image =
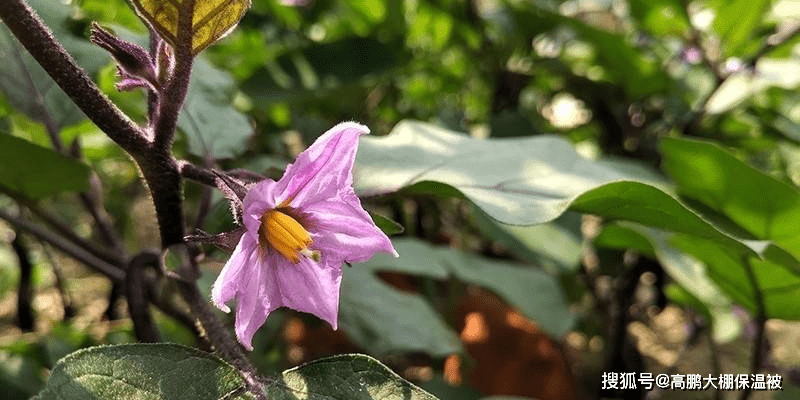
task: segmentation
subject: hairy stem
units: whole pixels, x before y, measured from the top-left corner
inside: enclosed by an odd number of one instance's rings
[[[177,43],[174,48],[175,62],[175,68],[162,93],[159,100],[157,113],[154,120],[155,147],[161,149],[169,149],[173,143],[179,113],[188,92],[194,55],[192,53],[192,24],[195,0],[184,0],[178,12]]]

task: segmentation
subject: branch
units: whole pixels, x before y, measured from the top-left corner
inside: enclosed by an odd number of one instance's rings
[[[124,279],[124,273],[120,267],[100,259],[70,242],[66,241],[61,237],[41,227],[21,218],[11,215],[4,210],[0,208],[0,218],[21,230],[25,231],[41,240],[45,241],[66,254],[95,270],[102,273],[115,281],[120,282]]]
[[[211,187],[216,187],[216,182],[217,176],[213,171],[198,166],[188,161],[180,160],[177,162],[181,174],[184,178],[192,180]]]
[[[120,254],[116,254],[106,249],[94,244],[79,236],[66,224],[57,217],[41,208],[33,201],[5,192],[7,194],[13,198],[20,204],[37,216],[64,238],[100,259],[111,264],[120,265],[124,265],[124,255]]]
[[[31,8],[22,0],[2,0],[0,4],[0,18],[28,51],[78,107],[104,132],[124,149],[130,153],[142,153],[149,144],[140,129],[105,97],[86,73],[75,62]]]
[[[125,288],[129,311],[134,327],[134,332],[138,342],[155,343],[160,341],[160,337],[155,324],[149,311],[149,307],[145,270],[147,268],[158,267],[160,263],[159,254],[149,251],[143,251],[132,258],[128,264],[126,277]]]
[[[33,331],[35,327],[32,304],[33,300],[32,273],[33,267],[28,253],[28,249],[20,234],[15,234],[11,244],[14,251],[17,255],[20,273],[19,280],[17,298],[17,320],[18,326],[22,331],[27,332]]]
[[[193,62],[192,45],[192,24],[195,0],[183,0],[178,11],[178,15],[176,44],[174,48],[175,60],[175,68],[169,80],[160,97],[158,104],[158,110],[154,120],[155,148],[169,149],[173,143],[179,113],[184,102],[188,90]]]

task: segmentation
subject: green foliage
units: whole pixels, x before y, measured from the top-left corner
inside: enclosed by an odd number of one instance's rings
[[[437,378],[444,357],[465,351],[451,320],[452,298],[465,286],[479,286],[496,294],[558,340],[572,329],[592,332],[596,306],[606,304],[576,273],[609,282],[615,292],[628,275],[627,256],[652,257],[667,275],[666,298],[705,317],[716,342],[735,340],[743,329],[731,309],[736,305],[768,318],[799,320],[800,278],[800,113],[797,11],[792,1],[740,0],[630,0],[624,3],[436,0],[311,1],[306,7],[285,7],[276,0],[256,0],[237,28],[195,60],[190,90],[180,117],[177,156],[225,170],[242,167],[274,178],[297,151],[337,121],[356,120],[370,126],[374,135],[362,137],[355,169],[355,186],[380,228],[392,236],[400,258],[381,256],[344,270],[339,324],[352,343],[374,356],[430,355]],[[132,199],[143,192],[131,162],[86,119],[6,30],[0,27],[0,130],[13,135],[0,135],[0,186],[34,200],[88,188],[88,167],[37,145],[48,143],[47,134],[60,134],[66,144],[80,138],[85,158],[103,180],[104,201],[118,227],[148,221],[132,213]],[[40,398],[122,398],[123,389],[137,398],[250,398],[234,368],[206,353],[171,345],[92,348],[71,354],[58,364]],[[144,125],[145,93],[116,93],[116,72],[109,56],[84,40],[90,20],[115,26],[124,38],[147,46],[146,29],[126,1],[79,0],[71,3],[29,0],[66,49],[124,111]],[[284,372],[270,388],[272,398],[431,399],[369,357],[348,355],[316,361]],[[54,359],[95,342],[87,334],[58,326],[49,337],[35,344],[11,346],[0,351],[0,384],[10,396],[27,397],[42,387],[42,372]],[[216,194],[206,203],[193,183],[186,186],[186,214],[199,217],[197,227],[213,233],[233,228],[228,205]],[[287,366],[279,341],[281,322],[273,318],[265,364]],[[380,279],[380,272],[400,273],[419,283],[417,291],[401,291]],[[70,222],[87,220],[89,216],[60,203],[52,208]],[[440,390],[456,398],[486,396],[467,386]],[[81,221],[80,235],[94,241],[100,235]],[[649,314],[639,313],[630,308],[630,318],[647,321]],[[596,270],[584,256],[600,253]],[[610,310],[598,310],[600,322],[613,318]],[[599,224],[600,234],[594,238],[587,220]],[[138,245],[129,228],[123,242]],[[14,284],[7,278],[0,285],[3,292]],[[209,250],[207,259],[225,257]]]
[[[393,290],[398,303],[393,304],[379,296],[370,296],[356,288],[348,289],[349,285],[366,284],[368,280],[362,276],[348,283],[347,276],[372,274],[377,271],[390,271],[442,280],[452,277],[462,282],[481,286],[492,291],[516,307],[524,314],[538,322],[543,330],[558,338],[568,331],[574,322],[558,283],[552,276],[528,266],[490,260],[456,250],[433,247],[421,241],[410,239],[398,239],[393,242],[400,257],[396,258],[380,254],[346,272],[342,292],[343,325],[349,334],[348,319],[344,314],[351,312],[361,312],[365,306],[361,303],[370,304],[370,310],[381,306],[387,318],[379,322],[372,317],[377,312],[364,313],[359,325],[353,327],[364,332],[370,325],[377,324],[368,330],[398,330],[398,344],[381,346],[381,350],[408,350],[408,342],[419,343],[419,336],[412,335],[409,329],[431,332],[420,337],[431,336],[436,338],[436,346],[428,347],[432,354],[448,354],[445,350],[455,350],[452,341],[453,335],[441,334],[436,318],[426,318],[430,314],[420,302],[414,308],[419,316],[415,321],[413,314],[404,319],[397,317],[406,313],[405,307],[410,305],[418,296],[400,293],[388,286],[382,289],[388,297]],[[391,335],[370,337],[362,333],[360,337],[369,338],[373,343],[395,337]],[[358,307],[351,307],[348,303],[358,301]],[[370,342],[364,341],[362,346]],[[351,295],[357,299],[350,299]]]
[[[311,400],[333,399],[338,400],[435,400],[435,397],[403,379],[374,359],[364,355],[352,354],[350,355],[341,355],[318,360],[284,371],[278,380],[269,387],[269,399],[284,400],[306,399]]]
[[[232,104],[235,91],[235,84],[229,74],[216,68],[201,57],[195,59],[190,89],[177,125],[186,135],[189,152],[199,157],[219,159],[232,158],[242,153],[245,149],[246,145],[254,130],[248,118],[236,109]]]
[[[58,362],[44,388],[34,399],[128,400],[139,399],[187,400],[234,399],[255,399],[246,389],[244,380],[234,368],[215,356],[195,349],[172,344],[130,344],[124,345],[92,347],[72,353]],[[309,363],[283,372],[280,377],[269,384],[267,390],[271,399],[360,399],[388,400],[403,399],[436,400],[433,396],[405,381],[374,359],[363,355],[342,355]],[[20,378],[26,369],[14,362],[7,365],[9,370],[16,369]],[[16,385],[25,385],[24,380]]]
[[[31,199],[37,199],[66,191],[80,191],[88,188],[88,181],[89,169],[86,165],[46,148],[35,145],[25,140],[6,134],[0,134],[0,158],[4,159],[0,167],[0,185],[3,190],[10,191]]]
[[[162,399],[166,400],[191,399],[249,399],[253,397],[244,393],[244,381],[235,369],[213,355],[182,346],[167,344],[133,344],[125,345],[93,347],[75,352],[60,360],[52,372],[46,387],[34,398],[43,400],[48,398],[113,400],[118,399]]]
[[[74,123],[82,119],[83,115],[67,96],[56,85],[43,69],[12,36],[4,25],[0,30],[0,53],[4,62],[0,62],[0,91],[15,109],[26,114],[31,118],[57,129]],[[34,0],[29,2],[53,31],[54,35],[80,66],[90,74],[96,73],[104,63],[103,51],[67,29],[74,8],[64,3],[54,3],[44,0]]]

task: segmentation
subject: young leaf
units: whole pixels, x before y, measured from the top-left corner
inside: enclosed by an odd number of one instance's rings
[[[383,400],[437,400],[434,396],[406,381],[376,360],[366,355],[352,354],[348,355],[340,355],[318,360],[284,371],[277,381],[269,387],[269,399],[274,400],[341,400],[360,399]]]
[[[124,345],[93,347],[77,351],[61,359],[54,368],[45,387],[33,400],[59,399],[64,400],[84,400],[88,399],[121,400],[167,399],[172,400],[243,400],[254,398],[245,392],[243,379],[234,368],[215,356],[198,350],[173,344],[128,344]]]
[[[193,11],[186,3],[192,0],[173,0],[169,1],[157,0],[132,0],[138,14],[152,26],[161,36],[165,40],[174,47],[180,46],[183,37],[191,37],[192,54],[197,54],[214,42],[228,34],[236,25],[250,6],[250,0],[193,0]],[[191,15],[192,20],[190,36],[185,36],[180,32],[181,20]]]

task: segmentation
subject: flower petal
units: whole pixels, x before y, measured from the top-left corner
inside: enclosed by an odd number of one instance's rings
[[[243,201],[243,214],[242,216],[243,222],[247,229],[248,233],[253,233],[256,237],[261,224],[261,218],[266,211],[273,209],[282,203],[281,197],[285,197],[280,191],[280,186],[274,181],[270,179],[266,179],[252,186],[248,191]]]
[[[240,240],[231,256],[221,271],[212,287],[211,297],[214,304],[220,309],[225,312],[230,312],[230,308],[225,304],[242,292],[241,283],[245,282],[249,279],[245,276],[254,265],[257,257],[257,240],[247,233],[245,233]]]
[[[251,255],[251,260],[254,260],[253,268],[250,267],[248,276],[241,280],[242,290],[238,291],[235,324],[235,332],[240,343],[249,350],[252,350],[252,339],[255,333],[264,323],[271,309],[264,307],[263,298],[267,284],[264,279],[268,279],[266,271],[270,266],[263,263],[263,259],[259,258],[257,248]]]
[[[343,262],[364,262],[379,252],[386,252],[397,256],[390,239],[376,226],[366,211],[361,207],[359,198],[350,190],[340,194],[341,198],[317,202],[309,206],[303,210],[313,222],[313,227],[310,227],[314,243],[312,247],[320,251],[324,261],[331,264],[339,265]]]
[[[342,274],[341,268],[324,265],[307,258],[303,258],[295,265],[277,254],[273,253],[269,257],[270,267],[267,271],[262,302],[265,309],[269,312],[280,307],[288,307],[299,311],[313,314],[326,321],[336,330],[337,322],[339,299],[339,292]]]
[[[284,175],[278,183],[279,191],[288,195],[285,199],[291,199],[291,207],[301,208],[310,203],[335,196],[340,187],[352,187],[352,169],[357,149],[359,136],[369,133],[369,129],[365,126],[352,122],[344,122],[335,126],[323,134],[307,149],[298,156],[295,162],[287,167]]]

